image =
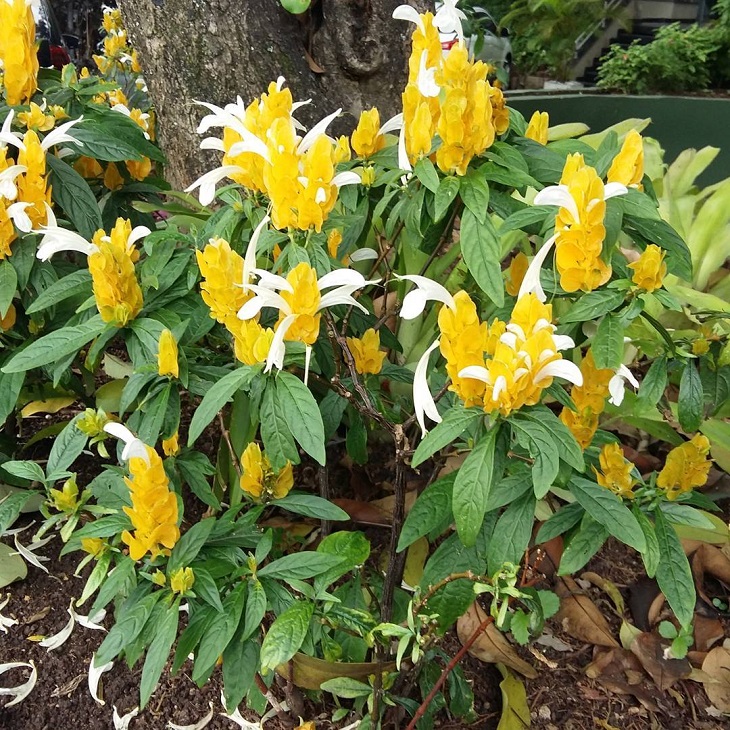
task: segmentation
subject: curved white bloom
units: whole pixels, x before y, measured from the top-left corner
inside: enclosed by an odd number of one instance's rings
[[[27,697],[34,688],[37,682],[37,668],[32,660],[29,662],[12,662],[0,664],[0,675],[10,670],[23,667],[28,667],[32,670],[29,679],[24,683],[15,687],[0,687],[0,695],[11,696],[14,698],[4,706],[7,708],[18,704]]]
[[[351,254],[350,255],[350,261],[355,263],[368,260],[376,260],[379,255],[377,251],[371,248],[366,247],[364,248],[358,249]]]
[[[112,110],[121,113],[129,118],[131,116],[131,112],[128,107],[123,104],[119,103],[111,107]],[[146,123],[149,119],[150,115],[146,113],[143,113],[138,116],[142,121]],[[146,139],[150,139],[149,133],[140,127],[141,128]]]
[[[437,67],[428,68],[426,64],[427,62],[428,51],[424,50],[421,55],[417,83],[418,89],[422,96],[427,97],[437,97],[440,93],[440,87],[435,80],[435,76],[438,69]]]
[[[244,292],[247,292],[251,279],[256,269],[257,245],[261,234],[264,228],[270,220],[270,216],[265,215],[252,233],[244,258],[242,278],[242,287]]]
[[[379,135],[384,135],[393,131],[400,130],[403,126],[404,121],[402,112],[395,115],[385,122],[380,128],[378,132]]]
[[[583,386],[583,377],[579,367],[571,361],[566,359],[559,359],[551,362],[541,368],[533,378],[533,382],[538,385],[543,381],[549,378],[558,377],[566,380],[577,386]]]
[[[29,233],[32,229],[32,222],[30,218],[26,213],[26,209],[34,205],[31,203],[19,201],[8,206],[7,211],[8,215],[18,229],[24,233]]]
[[[393,19],[410,21],[417,25],[421,32],[425,32],[425,29],[422,18],[416,9],[412,5],[404,4],[395,8],[392,15]]]
[[[88,629],[106,631],[106,628],[99,623],[101,621],[106,617],[106,610],[102,608],[93,615],[81,615],[76,613],[72,605],[71,610],[76,622],[81,626]]]
[[[127,427],[120,423],[111,422],[104,425],[104,431],[124,442],[125,445],[122,452],[122,459],[126,461],[134,457],[143,458],[149,465],[149,458],[146,445],[130,431]]]
[[[88,678],[88,685],[91,696],[99,705],[105,705],[105,701],[99,696],[99,685],[102,674],[111,670],[113,666],[113,662],[109,662],[99,667],[96,666],[96,656],[94,652],[92,656],[89,667]]]
[[[557,239],[557,233],[545,241],[530,263],[522,281],[518,294],[518,299],[526,294],[535,293],[540,302],[545,302],[547,298],[540,281],[540,274],[544,263],[552,247]]]
[[[457,309],[452,296],[445,287],[426,277],[418,275],[395,275],[400,280],[406,280],[416,284],[416,288],[413,289],[404,297],[400,313],[401,318],[409,320],[419,316],[424,310],[427,301],[432,300],[441,302],[454,311]]]
[[[0,195],[8,200],[14,200],[17,196],[17,188],[14,181],[21,174],[27,172],[27,167],[23,165],[11,165],[0,173]]]
[[[618,369],[615,374],[610,380],[608,386],[610,396],[609,403],[615,406],[620,406],[624,399],[625,393],[625,381],[627,381],[635,388],[639,388],[639,383],[629,368],[622,364]]]
[[[209,205],[215,197],[215,190],[216,184],[225,178],[240,172],[241,168],[236,165],[225,165],[213,169],[203,175],[185,189],[185,192],[191,192],[196,188],[200,187],[199,200],[202,205]]]
[[[19,133],[11,131],[12,122],[15,114],[15,110],[11,109],[6,117],[0,130],[0,149],[4,149],[9,143],[19,149],[24,150],[25,146],[22,140],[22,135]]]
[[[297,147],[297,152],[301,154],[305,153],[314,143],[318,138],[324,134],[327,127],[341,114],[342,109],[340,108],[315,124],[315,126],[302,138]]]
[[[45,136],[41,142],[41,147],[44,151],[48,151],[51,147],[64,142],[70,142],[83,147],[83,143],[67,133],[75,125],[83,121],[83,116],[64,123],[55,128]]]
[[[413,168],[412,168],[407,151],[405,135],[405,126],[402,126],[400,130],[398,145],[398,168],[407,172],[411,172]]]
[[[462,21],[467,19],[465,13],[456,7],[458,0],[443,0],[441,7],[436,13],[433,20],[434,25],[441,33],[448,34],[455,32],[461,41],[465,39],[462,25]]]
[[[429,358],[432,352],[440,345],[440,341],[436,340],[424,353],[419,360],[417,364],[414,376],[413,391],[413,397],[414,411],[423,436],[427,435],[427,430],[425,424],[425,416],[427,416],[433,421],[439,424],[442,420],[428,386],[427,375]]]
[[[361,178],[355,171],[346,171],[336,174],[332,179],[331,183],[338,188],[352,184],[358,184],[361,182]]]
[[[25,561],[47,573],[49,572],[46,567],[41,563],[48,562],[49,558],[35,554],[35,551],[46,545],[49,541],[53,539],[53,535],[36,541],[31,542],[27,547],[19,543],[17,533],[14,537],[14,542],[17,552]]]
[[[8,633],[8,629],[13,626],[19,623],[16,619],[6,617],[0,614],[0,630],[4,633]],[[0,603],[0,611],[2,611],[7,605],[10,599],[9,595],[4,602]]]
[[[130,722],[139,714],[139,708],[134,708],[123,716],[119,716],[116,706],[113,706],[113,722],[114,730],[129,730]]]
[[[69,620],[63,628],[55,634],[47,637],[38,643],[41,647],[46,648],[49,652],[59,648],[67,641],[73,631],[76,620],[75,613],[73,610],[73,598],[67,610],[69,616]]]

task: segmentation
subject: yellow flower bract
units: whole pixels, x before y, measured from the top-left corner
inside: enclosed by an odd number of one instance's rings
[[[611,443],[603,446],[599,455],[600,472],[594,468],[598,484],[608,489],[623,498],[634,499],[633,491],[636,481],[631,475],[633,464],[625,459],[620,445],[616,443]]]
[[[709,458],[710,443],[707,437],[701,434],[696,434],[692,439],[672,449],[668,454],[664,468],[660,472],[657,478],[657,486],[665,490],[667,498],[672,501],[682,494],[702,486],[706,483],[712,462]]]
[[[667,271],[667,267],[664,260],[666,253],[658,246],[654,244],[649,244],[638,260],[632,263],[628,264],[628,268],[633,269],[632,281],[640,288],[648,292],[652,292],[662,287]]]
[[[174,336],[169,329],[164,329],[160,336],[158,354],[158,374],[161,376],[169,376],[177,378],[179,375],[178,350],[178,346]]]
[[[533,140],[545,146],[548,141],[549,116],[547,112],[535,111],[530,119],[525,133],[525,137]]]
[[[180,568],[172,573],[170,577],[170,588],[173,593],[183,594],[191,590],[195,581],[195,577],[193,569],[189,566],[184,568]]]
[[[641,181],[644,174],[644,163],[643,140],[639,132],[631,129],[627,134],[622,145],[621,149],[613,161],[607,175],[608,182],[614,182],[622,184],[628,187],[635,187],[642,190]]]
[[[269,459],[261,450],[257,443],[251,441],[245,450],[241,458],[242,474],[239,487],[257,501],[270,498],[280,499],[286,496],[293,486],[293,471],[290,461],[278,472],[273,472]]]
[[[0,56],[3,71],[2,75],[7,105],[13,106],[28,102],[37,89],[37,77],[39,66],[36,50],[35,37],[36,28],[30,0],[3,0],[0,4]]]
[[[380,337],[378,332],[371,328],[365,331],[361,338],[347,337],[347,344],[354,358],[357,372],[361,374],[378,374],[381,370],[386,353],[380,350]]]

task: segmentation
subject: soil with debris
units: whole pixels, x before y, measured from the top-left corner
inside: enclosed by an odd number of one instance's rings
[[[29,565],[27,578],[0,591],[0,602],[11,596],[1,614],[19,621],[0,637],[0,663],[31,660],[38,669],[38,684],[26,699],[14,707],[5,707],[12,697],[0,696],[0,730],[111,730],[114,707],[121,716],[137,707],[141,662],[131,669],[121,660],[101,678],[102,705],[95,701],[88,688],[88,665],[105,634],[77,626],[63,647],[49,652],[28,637],[53,635],[67,623],[69,602],[80,595],[91,565],[75,576],[79,553],[58,557],[61,545],[58,535],[42,552],[48,557],[49,574]],[[548,730],[581,730],[592,728],[631,730],[722,730],[730,727],[726,718],[716,717],[701,684],[683,678],[661,692],[647,674],[628,683],[599,672],[592,678],[586,675],[586,667],[597,664],[607,651],[574,638],[556,618],[546,625],[547,641],[528,648],[516,647],[517,654],[537,669],[536,679],[523,679],[533,728]],[[213,710],[207,730],[235,730],[236,724],[222,715],[220,674],[216,672],[209,683],[200,689],[190,679],[191,666],[188,662],[174,678],[166,671],[148,706],[129,723],[129,730],[166,730],[168,723],[193,726]],[[626,605],[625,615],[640,628],[656,594],[656,585],[646,579],[640,558],[628,548],[611,539],[584,570],[616,585]],[[476,722],[468,727],[494,730],[502,715],[501,676],[495,667],[467,654],[461,664],[474,689]],[[608,593],[575,577],[607,621],[611,634],[618,640],[621,621]],[[381,482],[364,468],[349,467],[332,482],[349,484],[347,491],[351,496],[372,496],[362,485]],[[311,696],[306,699],[304,720],[315,720],[318,730],[337,727],[328,721],[325,704]],[[730,619],[699,598],[698,615],[718,622],[724,637],[730,637]],[[265,724],[266,730],[290,730],[299,723],[299,717],[274,717]],[[5,672],[0,684],[12,687],[27,681],[28,668]],[[710,578],[704,593],[728,602],[729,587]],[[353,529],[365,529],[375,547],[386,542],[387,528],[349,525]],[[535,570],[554,580],[550,554],[534,563]],[[434,724],[441,730],[466,726],[442,713]],[[452,657],[461,647],[454,631],[445,638],[443,648]],[[306,465],[300,477],[315,482],[316,472]],[[213,452],[217,437],[212,433],[202,439]],[[91,458],[84,466],[90,479],[96,466]],[[191,503],[185,517],[194,520],[196,512]],[[274,686],[274,693],[283,701],[282,688]],[[243,716],[255,721],[254,714],[242,709]]]

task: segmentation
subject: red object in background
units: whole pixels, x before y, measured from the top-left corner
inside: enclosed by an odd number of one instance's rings
[[[62,70],[63,66],[71,62],[70,56],[64,46],[52,45],[50,47],[51,63],[54,68],[58,70]]]
[[[443,51],[449,51],[452,47],[456,45],[458,41],[458,38],[454,38],[454,39],[442,41],[441,46]]]

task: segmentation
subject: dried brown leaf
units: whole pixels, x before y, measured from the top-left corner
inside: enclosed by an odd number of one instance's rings
[[[531,679],[537,677],[537,671],[529,664],[518,656],[514,648],[507,640],[504,634],[491,622],[472,645],[469,651],[471,655],[486,663],[501,663]],[[487,619],[487,615],[476,602],[457,620],[457,634],[462,644],[468,641],[480,625]]]
[[[556,586],[556,592],[560,599],[560,609],[556,617],[565,632],[571,636],[587,643],[602,646],[615,647],[619,645],[613,636],[607,621],[593,602],[578,586],[570,577],[566,576],[558,580]]]
[[[680,680],[689,677],[692,671],[692,667],[687,659],[678,659],[666,657],[666,651],[670,644],[655,633],[642,632],[631,644],[630,650],[638,659],[644,669],[652,678],[659,689],[664,691]]]
[[[724,638],[724,628],[719,619],[706,617],[696,613],[694,621],[694,633],[695,649],[700,652],[706,652],[710,650],[713,645]]]
[[[730,712],[730,649],[723,647],[714,647],[707,655],[702,666],[702,670],[708,677],[708,681],[704,682],[705,691],[713,705],[723,712]]]

